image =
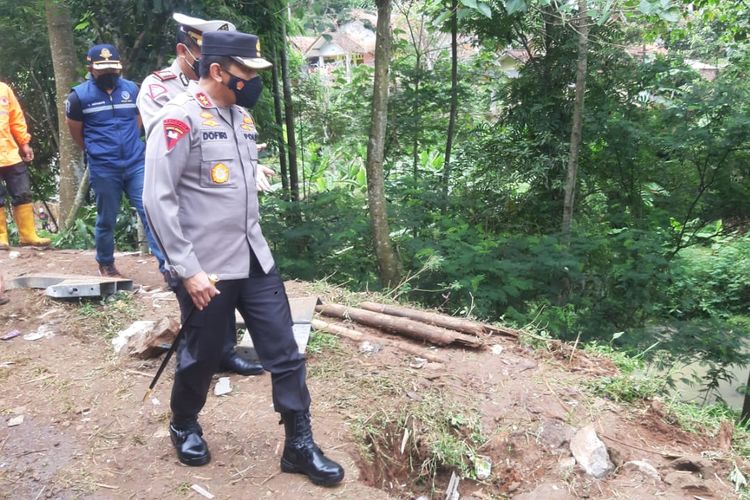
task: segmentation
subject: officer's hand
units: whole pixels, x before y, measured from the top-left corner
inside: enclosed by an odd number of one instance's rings
[[[191,297],[196,308],[200,310],[207,306],[213,297],[220,294],[220,292],[211,282],[205,272],[201,271],[195,275],[183,280],[183,284]]]
[[[271,187],[268,177],[271,177],[276,174],[273,170],[267,167],[259,165],[256,174],[256,187],[259,192],[263,192],[270,191]]]
[[[19,146],[19,153],[23,161],[27,163],[33,161],[34,157],[33,149],[28,143],[23,145]]]
[[[256,145],[256,148],[259,153],[267,148],[267,143],[260,143]]]

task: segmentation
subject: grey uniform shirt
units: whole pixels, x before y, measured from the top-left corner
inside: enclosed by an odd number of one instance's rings
[[[144,129],[148,135],[150,127],[163,106],[167,104],[171,99],[186,91],[190,82],[189,78],[182,71],[176,59],[172,65],[168,68],[152,73],[143,80],[136,104],[140,112],[143,123]]]
[[[255,177],[255,169],[257,164],[256,129],[251,117],[239,106],[217,108],[197,82],[191,82],[188,91],[171,100],[154,120],[147,139],[143,200],[149,223],[166,258],[167,268],[173,275],[184,279],[203,271],[217,274],[221,280],[241,279],[249,277],[251,248],[267,274],[275,266],[272,254],[259,226],[259,208]]]

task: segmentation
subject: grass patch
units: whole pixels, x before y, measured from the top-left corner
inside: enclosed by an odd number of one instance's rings
[[[374,483],[380,486],[404,484],[410,480],[417,486],[423,485],[434,491],[436,476],[454,471],[463,478],[475,478],[474,461],[478,455],[477,450],[487,441],[482,432],[478,414],[469,413],[466,407],[448,400],[438,390],[422,394],[420,401],[411,401],[398,407],[388,409],[384,407],[368,417],[359,417],[352,424],[353,433],[360,447],[360,455],[368,467]]]
[[[319,354],[325,351],[335,351],[340,349],[340,343],[339,338],[332,334],[320,331],[312,331],[310,335],[306,350],[307,353],[312,354]]]
[[[125,328],[131,323],[137,319],[139,315],[133,295],[127,292],[119,292],[99,302],[83,301],[77,311],[78,315],[82,318],[94,322],[96,330],[101,333],[106,340],[110,340],[116,336],[118,332]]]
[[[670,415],[678,426],[688,432],[703,434],[713,437],[717,436],[722,422],[728,421],[734,424],[734,431],[732,439],[733,450],[739,455],[746,458],[750,458],[750,429],[747,424],[739,424],[739,413],[725,405],[718,403],[702,405],[674,400],[670,400],[665,403]]]

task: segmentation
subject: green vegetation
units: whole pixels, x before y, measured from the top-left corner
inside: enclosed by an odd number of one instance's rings
[[[93,320],[97,333],[107,340],[114,338],[118,332],[125,328],[140,316],[132,294],[124,292],[119,292],[110,297],[99,302],[87,301],[82,302],[77,311],[80,316],[89,320]]]
[[[532,324],[556,339],[603,342],[624,331],[611,345],[668,368],[697,362],[709,367],[703,385],[707,399],[715,396],[719,384],[748,362],[746,343],[750,329],[750,83],[750,15],[742,1],[587,1],[589,33],[580,152],[570,155],[581,30],[576,29],[577,2],[540,0],[458,1],[456,22],[459,41],[457,111],[450,163],[445,163],[451,93],[450,5],[440,0],[395,3],[385,157],[383,168],[391,241],[404,272],[400,287],[391,296],[459,314],[521,326]],[[114,5],[98,0],[68,0],[82,76],[84,47],[96,39],[122,44],[128,78],[137,80],[168,62],[174,47],[174,27],[168,19],[174,9],[209,18],[229,18],[242,29],[260,34],[265,53],[278,64],[282,47],[288,49],[299,178],[299,202],[283,187],[261,196],[264,230],[282,272],[289,277],[341,284],[353,290],[383,290],[372,242],[366,169],[374,69],[366,64],[319,69],[283,40],[282,34],[314,37],[357,20],[371,30],[374,1],[332,0],[322,2],[209,0],[197,2],[131,0]],[[58,175],[54,75],[44,31],[19,35],[0,48],[0,78],[11,81],[27,111],[38,157],[33,177],[36,196],[54,198]],[[276,123],[272,92],[267,92],[253,111],[262,141],[270,144],[260,161],[281,170],[280,137],[291,138],[286,123]],[[36,2],[0,0],[0,28],[13,33],[17,25],[44,26],[44,10]],[[93,209],[89,205],[70,229],[55,239],[58,247],[92,247]],[[571,233],[560,227],[570,160],[578,162]],[[625,400],[659,392],[661,386],[632,386],[617,378],[600,390]],[[133,215],[123,212],[118,228],[118,249],[136,246]],[[263,75],[267,90],[273,88],[270,71]]]

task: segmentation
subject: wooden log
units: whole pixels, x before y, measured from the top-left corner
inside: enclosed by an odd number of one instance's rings
[[[478,336],[489,334],[498,334],[510,336],[516,338],[519,336],[519,331],[509,328],[496,326],[465,319],[452,317],[448,315],[414,309],[396,305],[389,305],[372,302],[364,302],[358,305],[365,310],[396,316],[405,317],[414,320]]]
[[[447,363],[448,359],[445,357],[420,347],[407,344],[403,342],[371,335],[349,328],[336,324],[327,322],[317,319],[312,319],[312,327],[320,331],[325,331],[357,342],[368,341],[391,346],[432,362]]]
[[[439,345],[447,345],[455,342],[471,348],[482,348],[484,343],[478,338],[440,327],[426,324],[406,318],[393,316],[335,304],[326,304],[316,307],[316,311],[324,315],[346,319],[350,319],[365,325],[376,327],[413,338],[430,342]]]

